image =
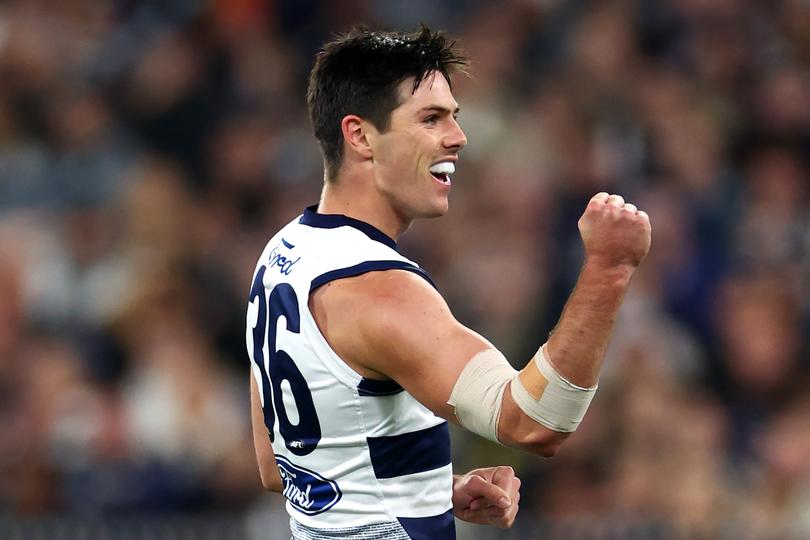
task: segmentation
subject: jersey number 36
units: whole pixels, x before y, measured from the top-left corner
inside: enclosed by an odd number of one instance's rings
[[[272,442],[274,438],[275,416],[279,421],[279,431],[285,442],[286,447],[294,454],[302,456],[314,451],[321,438],[321,429],[309,387],[304,377],[288,353],[277,348],[277,328],[279,319],[283,316],[286,321],[286,331],[300,334],[300,316],[297,296],[292,286],[286,283],[277,284],[267,298],[263,279],[267,267],[262,266],[257,273],[250,292],[250,303],[258,302],[256,323],[252,330],[253,346],[253,360],[261,375],[264,421]],[[284,403],[282,385],[286,381],[287,391],[292,393],[299,422],[293,424]],[[264,355],[266,342],[269,355],[266,363]]]

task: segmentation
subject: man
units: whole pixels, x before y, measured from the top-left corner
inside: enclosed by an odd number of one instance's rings
[[[455,539],[454,518],[504,527],[512,526],[518,507],[520,482],[509,467],[482,468],[462,476],[452,476],[446,419],[503,444],[550,457],[581,420],[594,393],[609,334],[631,276],[650,248],[649,218],[619,196],[600,193],[591,200],[578,224],[587,254],[579,280],[550,339],[518,374],[492,344],[455,320],[423,269],[397,253],[395,241],[414,220],[446,214],[455,164],[467,140],[455,118],[459,109],[450,89],[450,72],[467,64],[442,35],[424,28],[415,34],[354,31],[325,46],[312,70],[308,94],[311,119],[325,158],[325,180],[321,201],[283,228],[269,241],[256,267],[247,316],[247,345],[252,360],[251,395],[255,445],[263,486],[286,495],[293,538],[376,538]]]

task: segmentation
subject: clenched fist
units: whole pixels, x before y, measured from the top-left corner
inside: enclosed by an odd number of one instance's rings
[[[510,528],[513,524],[519,508],[521,480],[515,476],[514,470],[508,466],[478,468],[462,476],[454,476],[452,501],[454,513],[457,518],[473,523],[497,526],[501,528]]]
[[[637,209],[635,205],[625,202],[621,196],[600,192],[591,199],[578,223],[579,230],[584,244],[587,259],[608,268],[626,267],[632,269],[638,266],[650,250],[651,237],[651,229],[649,217],[646,213]]]

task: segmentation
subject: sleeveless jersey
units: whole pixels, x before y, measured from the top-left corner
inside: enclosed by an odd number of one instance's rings
[[[279,231],[266,246],[257,265],[249,297],[246,338],[253,373],[259,389],[264,418],[283,483],[293,539],[325,539],[330,538],[439,540],[456,539],[452,506],[452,475],[448,426],[395,382],[365,379],[353,370],[334,352],[318,328],[308,307],[310,293],[328,282],[373,271],[397,269],[413,272],[431,281],[419,266],[397,253],[395,242],[370,224],[341,215],[317,214],[314,205]]]

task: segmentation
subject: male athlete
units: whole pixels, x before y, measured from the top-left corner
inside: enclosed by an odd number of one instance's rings
[[[596,194],[578,223],[586,255],[577,284],[552,335],[518,373],[491,342],[457,322],[423,269],[397,252],[395,241],[415,219],[445,215],[455,164],[467,140],[456,119],[459,108],[451,92],[450,73],[467,64],[443,35],[425,28],[413,34],[354,31],[325,46],[312,69],[308,93],[309,114],[325,160],[325,181],[320,203],[305,210],[269,241],[258,263],[250,293],[246,337],[252,367],[251,388],[254,441],[263,485],[286,496],[293,539],[361,538],[439,540],[456,538],[453,518],[503,527],[512,526],[518,507],[520,482],[509,467],[482,468],[461,476],[452,475],[447,419],[496,442],[550,457],[582,419],[594,393],[610,332],[632,275],[651,245],[648,216],[616,195]]]

